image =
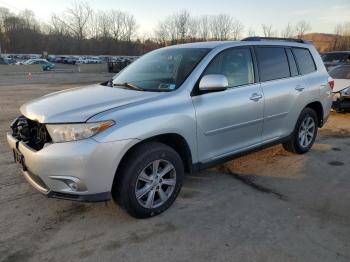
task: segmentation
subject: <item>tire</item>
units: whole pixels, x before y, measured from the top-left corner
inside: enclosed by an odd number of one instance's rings
[[[283,148],[287,151],[298,154],[303,154],[309,151],[313,145],[314,142],[317,135],[319,121],[316,113],[313,109],[309,108],[304,108],[299,117],[291,137],[287,142],[283,143]],[[313,122],[313,129],[312,127]],[[304,141],[303,139],[304,136]]]
[[[148,142],[138,146],[130,152],[126,160],[122,162],[113,186],[112,193],[113,199],[132,216],[138,218],[145,218],[157,215],[169,208],[175,200],[181,190],[184,174],[184,168],[182,160],[178,153],[170,147],[164,144],[156,142]],[[164,176],[161,175],[164,170]]]

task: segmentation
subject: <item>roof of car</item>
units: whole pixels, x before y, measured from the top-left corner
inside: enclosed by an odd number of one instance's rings
[[[280,40],[263,40],[263,39],[259,41],[253,41],[255,40],[249,41],[216,41],[198,42],[181,44],[169,46],[166,48],[207,48],[212,49],[220,47],[238,46],[249,45],[272,45],[293,46],[300,46],[304,47],[309,44],[307,43],[303,43],[290,41]]]

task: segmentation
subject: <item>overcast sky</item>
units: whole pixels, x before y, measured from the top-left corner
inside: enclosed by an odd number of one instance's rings
[[[275,30],[282,30],[289,22],[294,23],[300,20],[305,20],[311,23],[313,33],[314,32],[332,33],[336,24],[346,22],[350,22],[350,0],[245,0],[147,0],[86,0],[94,10],[100,10],[117,9],[128,12],[134,15],[139,25],[139,34],[152,33],[159,19],[166,17],[166,16],[184,9],[188,10],[194,16],[206,14],[212,14],[227,13],[239,19],[245,26],[246,31],[252,29],[259,34],[261,29],[261,24],[272,24]],[[0,6],[8,8],[14,12],[18,12],[26,8],[33,10],[38,18],[44,21],[48,21],[50,16],[53,12],[58,13],[63,12],[67,7],[71,5],[72,0],[0,0]]]

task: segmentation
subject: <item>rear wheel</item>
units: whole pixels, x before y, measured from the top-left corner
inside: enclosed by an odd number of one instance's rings
[[[317,134],[318,126],[318,120],[316,112],[310,108],[305,108],[301,113],[298,120],[290,140],[283,144],[284,149],[290,152],[301,154],[308,152],[311,148],[315,140]]]
[[[184,169],[182,161],[177,152],[170,147],[161,143],[155,142],[149,142],[136,147],[129,155],[127,159],[122,164],[121,169],[114,186],[112,192],[113,197],[117,203],[131,215],[138,218],[144,218],[153,216],[159,214],[169,208],[178,195],[182,186],[182,182],[184,174]]]

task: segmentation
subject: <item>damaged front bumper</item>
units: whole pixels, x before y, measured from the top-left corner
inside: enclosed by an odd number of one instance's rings
[[[93,139],[86,139],[72,142],[62,143],[52,143],[46,144],[41,150],[35,150],[13,136],[8,132],[7,137],[8,143],[13,152],[16,162],[21,164],[22,168],[22,173],[26,180],[36,189],[40,192],[50,197],[66,199],[77,201],[91,202],[108,201],[111,197],[111,190],[118,165],[122,157],[130,146],[136,142],[131,139],[104,143],[97,142]]]

